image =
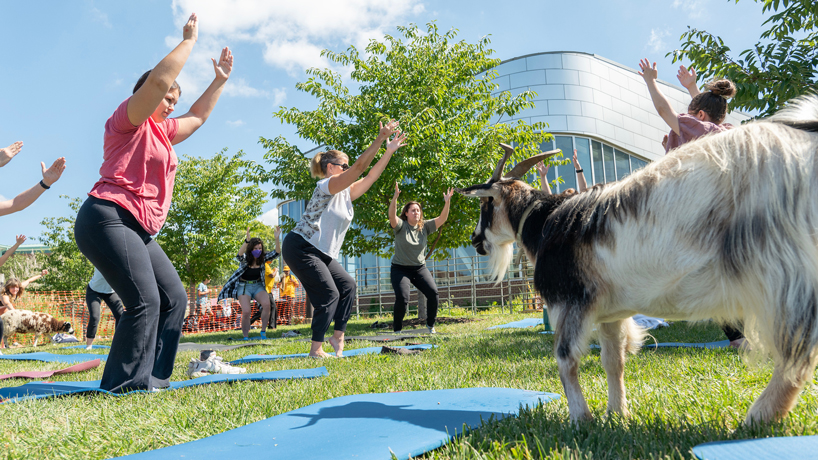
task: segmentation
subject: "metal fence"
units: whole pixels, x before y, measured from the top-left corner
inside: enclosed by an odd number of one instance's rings
[[[427,265],[438,287],[440,308],[446,310],[451,314],[453,309],[468,309],[475,314],[479,309],[499,308],[501,313],[509,313],[543,308],[542,303],[533,288],[533,266],[521,252],[515,247],[512,263],[500,283],[496,283],[490,280],[491,270],[486,256],[476,256],[456,257],[440,261],[428,261]],[[392,311],[395,297],[390,278],[390,267],[378,266],[355,269],[355,276],[358,287],[355,306],[357,316],[380,315]],[[419,299],[417,290],[413,289],[408,310],[418,312],[418,303],[420,300],[422,312],[424,299]]]

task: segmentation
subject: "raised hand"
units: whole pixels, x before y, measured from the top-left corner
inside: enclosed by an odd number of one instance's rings
[[[681,65],[677,73],[677,77],[681,85],[686,88],[696,84],[697,77],[696,73],[695,68],[690,68],[688,69]]]
[[[281,229],[280,225],[276,225],[274,228],[274,236],[276,240],[279,240],[281,233]]]
[[[387,143],[387,149],[393,152],[406,145],[405,143],[406,139],[406,134],[400,131],[399,130],[392,140]]]
[[[454,189],[450,187],[446,193],[444,193],[444,203],[449,203],[450,200],[454,192]]]
[[[45,276],[50,272],[46,269],[43,269],[45,270],[42,270],[41,275],[41,276]]]
[[[16,238],[16,244],[19,245],[20,245],[26,241],[27,237],[24,235],[17,235]]]
[[[399,189],[399,185],[397,181],[395,183],[395,188],[394,197],[397,198],[401,192]]]
[[[196,13],[192,13],[188,20],[183,28],[183,39],[197,41],[198,37],[198,18]]]
[[[43,182],[49,187],[59,179],[65,169],[66,161],[64,157],[61,157],[54,161],[54,163],[50,167],[46,169],[45,163],[41,162],[42,173],[43,177]]]
[[[0,149],[0,167],[6,165],[16,154],[20,152],[23,146],[23,141],[14,142],[14,143],[7,147]]]
[[[535,165],[535,167],[541,176],[546,176],[547,173],[549,169],[549,166],[546,166],[542,160]]]
[[[211,58],[213,64],[217,79],[227,80],[229,77],[233,67],[233,56],[231,52],[227,46],[222,50],[220,58],[218,62],[215,59]]]
[[[387,138],[391,136],[397,131],[398,131],[399,123],[393,119],[389,121],[385,126],[383,122],[379,122],[379,136]]]
[[[246,230],[246,235],[245,240],[249,240],[250,238],[250,229],[249,225]]]
[[[655,61],[651,66],[650,61],[646,58],[641,60],[640,61],[639,66],[641,71],[636,72],[641,76],[647,81],[652,80],[656,80],[658,77],[658,73]]]
[[[577,156],[577,151],[575,148],[573,151],[573,155],[572,159],[575,170],[577,170],[582,169],[578,161]]]

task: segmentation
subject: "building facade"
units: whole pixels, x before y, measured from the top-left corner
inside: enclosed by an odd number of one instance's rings
[[[643,79],[636,70],[593,54],[578,52],[544,52],[505,60],[497,68],[497,92],[509,91],[515,94],[528,90],[535,91],[534,106],[502,122],[521,120],[531,123],[545,122],[554,139],[541,145],[543,151],[561,148],[564,159],[570,159],[575,148],[588,185],[619,180],[648,163],[665,156],[661,141],[670,129],[656,112]],[[454,251],[453,259],[430,263],[429,267],[440,286],[474,283],[482,278],[485,258],[479,257],[470,245]],[[343,257],[342,263],[359,282],[359,296],[391,293],[388,277],[390,260],[371,254],[355,258]],[[691,97],[683,87],[659,81],[660,88],[678,113],[686,113]],[[549,168],[548,176],[549,182],[561,175],[563,181],[554,192],[577,187],[573,164]],[[279,203],[279,214],[299,220],[305,204],[302,200]],[[750,117],[738,112],[731,112],[724,121],[736,125]],[[525,278],[525,270],[512,271],[507,276]]]

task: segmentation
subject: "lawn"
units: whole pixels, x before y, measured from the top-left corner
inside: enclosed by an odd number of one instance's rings
[[[2,443],[3,458],[76,459],[99,459],[134,453],[199,439],[330,398],[359,393],[474,387],[509,387],[563,394],[553,354],[553,337],[536,333],[543,328],[486,330],[487,327],[536,315],[478,315],[475,322],[437,326],[440,334],[423,341],[439,347],[413,356],[377,355],[318,361],[306,359],[260,362],[247,365],[249,372],[326,366],[331,376],[317,379],[274,382],[246,382],[200,386],[176,391],[113,397],[101,395],[75,396],[2,405]],[[520,417],[490,422],[423,458],[445,459],[610,458],[692,458],[691,447],[708,441],[769,436],[818,434],[816,388],[807,387],[791,415],[781,423],[748,429],[739,425],[753,400],[763,390],[772,371],[769,366],[746,365],[735,350],[667,349],[656,351],[644,350],[628,359],[625,376],[632,418],[606,417],[607,386],[598,351],[591,351],[581,362],[580,381],[596,420],[578,425],[569,424],[565,398],[521,413]],[[652,332],[658,341],[712,341],[724,339],[716,325],[678,323]],[[309,344],[281,338],[271,346],[250,347],[219,353],[226,361],[255,353],[277,354],[306,352]],[[58,363],[0,361],[0,373],[62,368]],[[232,344],[228,337],[240,337],[239,332],[193,335],[183,341]],[[375,334],[370,319],[350,322],[347,335]],[[180,352],[172,380],[184,380],[187,363],[197,352]],[[102,367],[84,373],[54,376],[52,380],[93,380],[101,378]],[[292,328],[308,335],[307,324],[270,331],[272,337]],[[347,349],[373,346],[371,342],[349,341]],[[0,386],[20,386],[28,380],[0,380]],[[48,345],[37,351],[53,351],[56,347]]]

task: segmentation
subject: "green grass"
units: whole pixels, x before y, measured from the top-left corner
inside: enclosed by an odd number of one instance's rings
[[[436,327],[443,334],[424,340],[440,347],[414,356],[376,355],[318,361],[303,359],[247,364],[249,372],[327,366],[330,376],[316,379],[275,382],[246,382],[200,386],[169,392],[112,397],[101,395],[72,396],[1,405],[0,445],[4,458],[78,459],[106,458],[149,450],[199,439],[334,397],[362,393],[490,386],[517,388],[562,393],[553,352],[553,337],[537,334],[541,329],[485,331],[489,326],[523,318],[523,315],[479,315],[477,322]],[[598,352],[591,351],[581,362],[580,381],[596,420],[576,425],[569,423],[565,398],[501,421],[492,421],[423,458],[443,459],[612,458],[692,458],[691,447],[708,441],[768,436],[818,434],[816,389],[810,385],[803,393],[794,411],[781,423],[748,429],[739,425],[753,400],[763,390],[772,372],[769,367],[746,366],[734,350],[671,349],[656,351],[644,350],[629,359],[626,369],[626,382],[632,418],[626,419],[606,416],[607,387]],[[714,324],[678,324],[652,333],[660,341],[711,341],[724,339],[721,332]],[[308,344],[284,338],[271,346],[249,347],[221,353],[226,361],[254,353],[296,353],[308,350]],[[64,364],[0,361],[0,374],[24,370],[59,369]],[[233,343],[226,338],[241,336],[235,332],[186,336],[185,341]],[[367,327],[376,318],[350,322],[348,336],[380,333]],[[198,353],[186,352],[178,355],[172,380],[183,380],[187,362]],[[102,367],[85,373],[54,376],[53,380],[100,379]],[[0,386],[19,386],[28,380],[0,380]],[[347,349],[372,346],[370,342],[347,342]],[[277,330],[298,330],[308,337],[308,324]],[[44,346],[37,351],[53,351],[54,346]]]

